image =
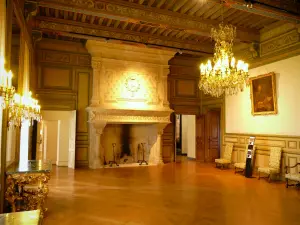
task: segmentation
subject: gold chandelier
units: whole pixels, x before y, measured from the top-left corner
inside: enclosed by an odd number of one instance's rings
[[[228,95],[236,94],[241,90],[242,90],[249,76],[248,71],[248,64],[239,59],[237,62],[233,55],[233,41],[236,35],[236,28],[231,25],[224,25],[223,22],[219,25],[219,30],[212,28],[211,33],[212,38],[215,42],[214,54],[213,59],[213,64],[209,59],[207,64],[200,64],[200,75],[199,88],[206,94],[210,94],[211,96],[218,97],[222,96],[224,93]]]

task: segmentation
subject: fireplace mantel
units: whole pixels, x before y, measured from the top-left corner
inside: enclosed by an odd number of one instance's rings
[[[89,113],[89,123],[97,123],[101,121],[105,124],[157,124],[159,123],[166,124],[170,123],[170,114],[174,111],[170,109],[154,110],[147,110],[125,109],[107,109],[100,107],[88,107],[87,109]]]

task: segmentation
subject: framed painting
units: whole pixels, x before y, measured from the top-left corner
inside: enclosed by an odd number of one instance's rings
[[[271,72],[271,73],[266,74],[251,78],[250,79],[250,91],[252,107],[252,115],[260,115],[277,114],[278,112],[277,105],[276,84],[276,77],[275,73]]]

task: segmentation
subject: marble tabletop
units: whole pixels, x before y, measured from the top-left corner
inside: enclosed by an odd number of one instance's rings
[[[24,162],[13,163],[11,166],[10,165],[6,172],[7,175],[11,174],[22,173],[46,173],[51,171],[52,165],[52,164],[50,160],[43,161],[45,160],[28,160]]]
[[[40,223],[40,210],[32,210],[34,211],[30,211],[18,212],[12,213],[0,214],[0,225],[39,225]]]

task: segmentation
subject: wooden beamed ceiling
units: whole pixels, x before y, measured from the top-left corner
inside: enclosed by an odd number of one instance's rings
[[[227,2],[223,7],[219,0],[208,0],[204,2],[203,0],[88,0],[84,1],[64,0],[37,0],[38,8],[38,12],[35,18],[36,29],[39,29],[48,34],[52,37],[54,33],[64,36],[73,37],[76,39],[90,39],[99,38],[114,39],[146,44],[156,46],[162,46],[206,54],[212,53],[213,48],[213,44],[210,37],[210,31],[212,27],[216,27],[222,20],[222,11],[224,23],[229,23],[237,27],[237,40],[245,43],[259,42],[260,34],[260,30],[279,21],[283,16],[289,16],[294,19],[297,18],[293,15],[287,15],[287,12],[268,11],[265,16],[249,11],[241,10],[231,6],[235,4],[242,4],[239,0]]]

